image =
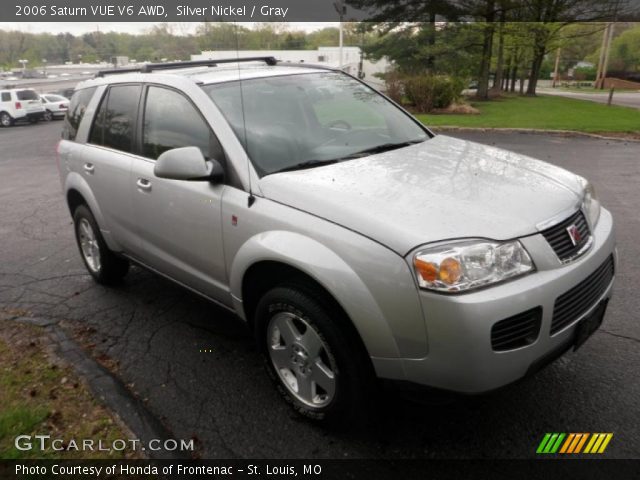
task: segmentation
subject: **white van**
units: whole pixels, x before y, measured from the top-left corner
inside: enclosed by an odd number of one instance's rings
[[[0,126],[7,127],[13,125],[16,121],[27,120],[33,124],[44,118],[45,113],[45,109],[41,102],[39,95],[32,89],[14,89],[12,90],[0,90]]]

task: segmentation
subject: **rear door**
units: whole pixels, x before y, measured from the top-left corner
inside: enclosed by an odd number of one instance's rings
[[[140,84],[117,84],[109,87],[105,92],[94,117],[87,143],[79,153],[81,157],[81,172],[95,196],[104,220],[104,225],[99,226],[125,251],[134,250],[136,241],[135,231],[135,221],[131,201],[130,183],[134,141],[136,132],[138,106],[142,88]]]
[[[146,264],[182,283],[225,304],[230,304],[223,250],[221,222],[221,200],[225,185],[211,183],[207,181],[180,181],[157,178],[153,172],[158,156],[169,149],[188,146],[198,146],[206,158],[214,158],[225,166],[225,155],[219,141],[198,109],[189,98],[179,91],[162,86],[150,85],[147,89],[140,124],[140,156],[132,163],[132,176],[130,181],[133,206],[141,242],[136,255]]]

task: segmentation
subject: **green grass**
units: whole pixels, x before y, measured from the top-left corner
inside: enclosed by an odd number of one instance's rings
[[[416,116],[428,126],[449,126],[487,128],[520,128],[609,133],[615,132],[628,133],[640,133],[640,110],[626,107],[608,106],[588,101],[558,97],[545,96],[531,97],[509,96],[486,102],[472,102],[473,106],[480,110],[480,114],[473,115],[469,114],[420,114]]]
[[[4,322],[0,318],[0,459],[69,458],[121,458],[126,454],[114,451],[107,452],[97,451],[92,452],[41,450],[37,448],[30,450],[18,450],[15,445],[15,438],[19,435],[51,435],[51,438],[75,439],[79,442],[83,439],[102,439],[108,445],[116,438],[127,438],[105,408],[97,403],[86,388],[78,381],[69,367],[61,367],[51,360],[44,346],[45,342],[41,332],[34,327]]]
[[[49,415],[49,411],[45,408],[37,406],[25,406],[13,405],[0,413],[0,439],[8,438],[12,439],[20,435],[31,434],[31,432],[35,432],[37,427],[43,423]],[[17,459],[22,457],[21,452],[13,448],[8,448],[0,451],[3,459]]]

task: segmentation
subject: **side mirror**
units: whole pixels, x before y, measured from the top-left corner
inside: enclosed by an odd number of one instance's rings
[[[169,150],[161,154],[157,160],[154,169],[154,173],[156,177],[174,180],[193,181],[204,181],[221,182],[224,177],[224,170],[220,163],[214,159],[207,161],[198,147],[183,147]]]

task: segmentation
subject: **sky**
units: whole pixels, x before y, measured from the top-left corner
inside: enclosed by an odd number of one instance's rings
[[[58,23],[48,22],[12,23],[0,22],[0,30],[16,30],[33,33],[51,33],[55,34],[68,32],[77,35],[98,30],[105,32],[111,31],[134,34],[143,33],[154,25],[154,23],[148,22],[105,22],[101,23],[87,22],[62,22]],[[337,26],[339,22],[288,22],[287,25],[291,30],[301,30],[309,32],[332,26]],[[195,22],[168,22],[173,26],[176,33],[186,35],[195,33],[196,27],[201,23]],[[238,23],[244,26],[251,27],[255,23],[245,22]]]

